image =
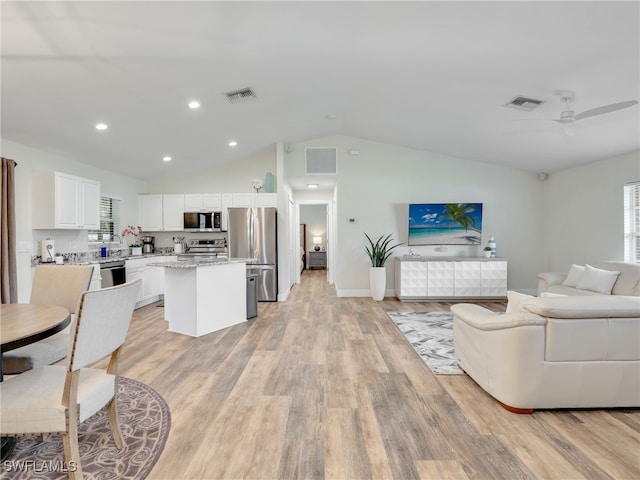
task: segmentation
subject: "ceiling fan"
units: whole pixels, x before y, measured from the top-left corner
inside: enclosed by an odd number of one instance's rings
[[[633,100],[606,105],[598,107],[576,114],[572,109],[572,104],[575,99],[575,92],[571,91],[562,91],[560,94],[560,99],[565,108],[560,114],[560,119],[553,119],[564,126],[565,135],[574,136],[575,134],[573,127],[576,122],[583,119],[594,116],[608,113],[623,109],[638,104],[638,101]]]

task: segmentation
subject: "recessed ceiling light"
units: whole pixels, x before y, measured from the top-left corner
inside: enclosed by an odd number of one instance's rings
[[[233,140],[228,143],[228,144],[230,147],[234,147],[238,145],[237,141]]]
[[[193,100],[189,102],[188,107],[191,109],[197,109],[201,106],[199,102],[195,100]]]
[[[337,118],[336,114],[329,114],[324,117],[328,120],[335,120]]]
[[[319,185],[317,184],[307,184],[307,187],[310,189],[315,189],[319,187]]]
[[[165,156],[161,159],[165,162],[168,162],[172,160],[172,157],[168,156]]]
[[[98,130],[104,130],[108,129],[108,125],[104,123],[98,123],[95,125],[95,129]]]

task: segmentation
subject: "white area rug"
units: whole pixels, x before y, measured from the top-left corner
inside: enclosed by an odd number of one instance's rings
[[[465,373],[456,365],[453,341],[453,315],[448,312],[388,312],[389,316],[405,336],[414,349],[435,374],[461,374]]]

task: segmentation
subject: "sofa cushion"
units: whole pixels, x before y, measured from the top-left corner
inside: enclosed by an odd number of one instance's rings
[[[508,301],[505,313],[514,313],[523,311],[521,307],[523,303],[535,297],[531,295],[525,294],[520,293],[515,291],[507,291],[507,297]]]
[[[550,285],[546,291],[556,295],[571,296],[580,296],[599,295],[603,294],[588,290],[581,290],[574,287],[569,287],[562,285]],[[546,292],[541,292],[540,297],[541,295]]]
[[[611,294],[612,289],[621,271],[614,271],[596,268],[586,264],[585,270],[577,284],[576,288],[584,290],[588,290],[605,294]]]
[[[585,270],[585,267],[580,265],[572,264],[570,268],[569,272],[566,277],[562,283],[563,286],[572,287],[577,287],[578,283],[580,280]]]
[[[523,304],[522,309],[544,317],[553,318],[581,319],[586,318],[640,318],[640,297],[615,295],[592,295],[588,296],[576,296],[537,298],[530,300]]]
[[[597,268],[619,271],[620,275],[615,283],[611,292],[614,295],[627,295],[640,296],[640,264],[635,263],[612,261],[606,261],[602,262],[595,262],[590,264]]]

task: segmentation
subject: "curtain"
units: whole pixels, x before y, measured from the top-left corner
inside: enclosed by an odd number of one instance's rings
[[[16,162],[10,159],[5,158],[1,158],[2,164],[1,177],[0,208],[0,224],[1,228],[0,243],[0,297],[1,303],[17,303],[16,238],[15,215],[15,196],[14,177]]]

